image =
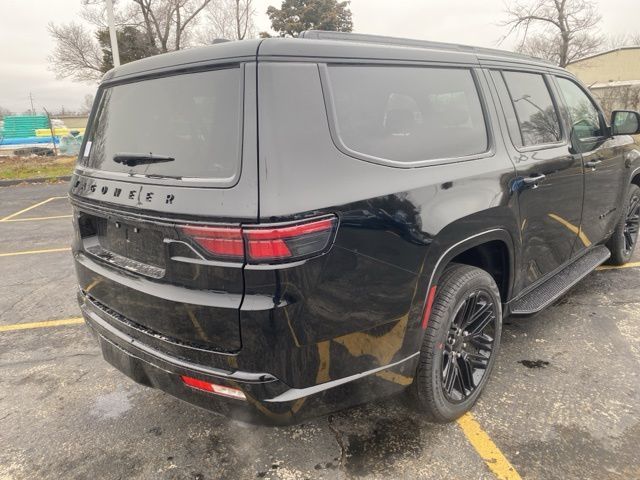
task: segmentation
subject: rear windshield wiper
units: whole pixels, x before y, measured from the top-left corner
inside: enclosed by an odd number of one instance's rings
[[[149,154],[127,153],[120,153],[113,156],[113,161],[127,166],[132,167],[140,165],[169,162],[176,160],[173,157]]]
[[[165,179],[182,180],[183,178],[184,177],[180,176],[162,175],[158,174],[148,174],[143,176],[147,177],[145,178],[156,179]],[[134,175],[136,174],[131,174]]]

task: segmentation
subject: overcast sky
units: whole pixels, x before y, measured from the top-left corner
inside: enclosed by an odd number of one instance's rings
[[[29,92],[33,94],[35,108],[40,111],[43,106],[50,110],[57,110],[62,106],[68,109],[77,109],[86,94],[95,92],[95,85],[56,79],[48,69],[47,56],[53,48],[47,30],[48,22],[62,23],[73,20],[80,9],[81,0],[0,0],[0,106],[19,112],[29,109]],[[496,47],[505,29],[497,25],[504,17],[504,0],[351,0],[355,32],[408,37],[491,47]],[[610,35],[640,31],[640,0],[597,0],[603,18],[601,32]],[[259,30],[269,30],[269,22],[265,12],[269,5],[280,6],[280,0],[254,0],[258,14],[256,20]],[[512,48],[513,40],[506,40],[500,48]]]

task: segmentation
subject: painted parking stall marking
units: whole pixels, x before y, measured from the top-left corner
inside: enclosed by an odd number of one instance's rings
[[[75,325],[84,323],[84,319],[81,317],[76,317],[72,318],[37,322],[22,323],[6,325],[0,325],[0,332],[5,332],[43,328],[47,328],[70,325]]]
[[[640,262],[632,262],[622,265],[602,265],[596,268],[597,271],[610,270],[611,270],[640,267]]]
[[[21,222],[63,219],[72,217],[72,215],[58,215],[42,217],[37,217],[15,218],[21,215],[56,200],[66,199],[68,197],[62,196],[54,196],[39,202],[0,219],[0,223]],[[71,251],[70,247],[53,247],[53,248],[8,252],[0,253],[0,257],[9,257],[25,255],[66,252]]]
[[[14,222],[22,222],[37,221],[50,220],[59,219],[72,218],[72,215],[55,215],[57,216],[39,217],[16,218],[5,220],[3,221],[7,223]]]
[[[67,197],[58,196],[54,197],[51,197],[45,200],[30,206],[26,208],[0,219],[0,222],[6,222],[20,215],[38,207],[46,204],[54,200],[63,199]]]
[[[474,448],[495,476],[500,480],[521,480],[521,477],[515,469],[485,431],[482,428],[471,413],[467,413],[457,420],[457,422],[469,442]]]
[[[61,247],[57,248],[46,249],[34,250],[20,251],[14,252],[0,253],[0,257],[7,257],[24,255],[41,254],[47,253],[70,252],[72,248],[68,247]]]

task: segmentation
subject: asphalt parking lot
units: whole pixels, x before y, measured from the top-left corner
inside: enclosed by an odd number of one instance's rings
[[[537,316],[524,320],[506,319],[501,350],[491,382],[472,414],[451,425],[427,424],[399,397],[289,427],[252,426],[219,417],[157,391],[135,384],[106,363],[81,320],[76,302],[74,272],[68,247],[72,229],[65,184],[0,187],[0,445],[0,479],[253,479],[379,478],[426,479],[617,479],[640,478],[640,262],[627,268],[600,270],[590,275],[557,304]]]

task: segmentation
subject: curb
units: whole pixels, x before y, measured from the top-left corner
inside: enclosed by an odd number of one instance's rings
[[[24,183],[30,184],[34,184],[51,182],[70,181],[72,176],[60,176],[58,177],[41,177],[20,179],[0,180],[0,187],[12,186]]]

